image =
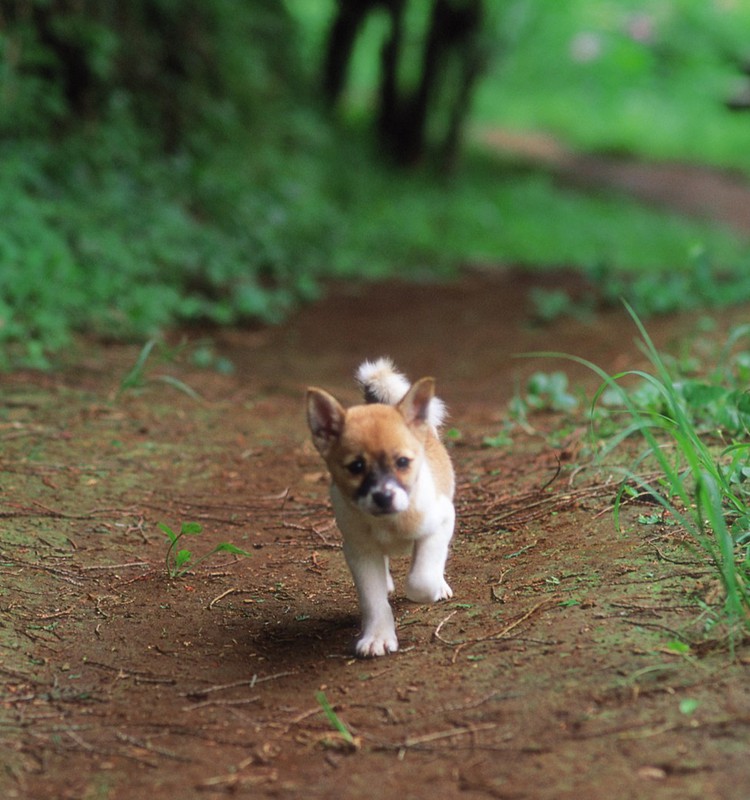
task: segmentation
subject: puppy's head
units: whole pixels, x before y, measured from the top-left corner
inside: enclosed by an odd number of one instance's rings
[[[333,397],[322,389],[310,388],[307,394],[307,416],[314,444],[325,460],[334,483],[343,494],[362,511],[373,515],[394,514],[408,510],[410,495],[424,457],[424,441],[429,428],[428,419],[429,406],[434,393],[433,378],[424,378],[413,385],[398,405],[371,404],[359,405],[346,409]]]

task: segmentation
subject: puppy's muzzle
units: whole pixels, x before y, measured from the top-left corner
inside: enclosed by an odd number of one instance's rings
[[[363,509],[372,515],[392,514],[404,511],[408,508],[409,501],[407,491],[393,478],[389,478],[375,483],[361,499],[360,504]]]
[[[376,507],[385,513],[390,512],[392,508],[394,499],[394,493],[390,488],[380,491],[376,491],[372,493],[372,500]]]

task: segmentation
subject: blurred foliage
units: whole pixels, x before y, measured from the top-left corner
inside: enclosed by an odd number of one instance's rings
[[[750,169],[750,149],[746,148],[750,118],[730,111],[727,104],[737,95],[750,92],[750,79],[746,73],[750,60],[750,4],[739,0],[570,0],[564,3],[546,3],[541,0],[507,0],[498,11],[496,39],[499,43],[492,76],[479,87],[475,110],[477,121],[522,129],[548,130],[583,149],[633,153],[661,158],[689,160]]]
[[[316,183],[323,178],[317,151],[329,142],[317,112],[300,100],[304,74],[295,47],[295,29],[283,6],[271,0],[240,4],[227,0],[209,3],[139,0],[125,4],[112,0],[72,3],[61,0],[4,0],[0,4],[0,159],[3,165],[0,202],[0,357],[6,366],[12,361],[44,366],[44,353],[67,345],[72,330],[92,330],[102,335],[142,338],[179,319],[229,323],[244,319],[279,320],[295,300],[314,293],[315,273],[329,244],[331,216]]]
[[[298,301],[315,297],[322,277],[445,276],[464,264],[514,263],[529,267],[584,266],[616,286],[622,270],[691,269],[690,253],[699,245],[721,267],[741,262],[744,246],[728,232],[643,208],[622,198],[586,195],[562,189],[544,174],[510,172],[504,164],[474,153],[454,174],[436,176],[423,169],[398,172],[373,160],[356,110],[372,100],[367,81],[376,76],[382,28],[375,19],[357,44],[345,103],[333,127],[315,102],[325,36],[334,0],[214,0],[209,4],[194,0],[0,0],[0,367],[22,364],[43,367],[49,354],[69,346],[75,331],[142,340],[177,322],[225,323],[280,320]],[[693,121],[700,105],[688,84],[701,88],[704,130],[710,101],[721,111],[722,77],[732,71],[741,33],[723,22],[708,44],[699,36],[729,3],[655,0],[647,8],[656,21],[658,48],[623,34],[621,26],[640,5],[629,0],[551,4],[537,0],[487,0],[489,32],[496,31],[498,77],[484,84],[477,118],[530,126],[546,125],[590,146],[633,147],[664,138],[681,146],[679,108]],[[612,33],[594,63],[570,57],[570,42],[595,25]],[[651,74],[662,76],[663,131],[652,101]],[[720,136],[692,143],[708,152]],[[735,162],[747,157],[745,145],[735,147]],[[746,13],[734,4],[735,22]]]

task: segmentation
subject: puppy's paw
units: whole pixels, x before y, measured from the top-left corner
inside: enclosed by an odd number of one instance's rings
[[[387,654],[396,652],[398,649],[398,641],[394,630],[390,631],[371,633],[364,633],[359,639],[356,644],[356,655],[361,658],[368,658],[382,656]]]
[[[414,602],[423,604],[428,603],[432,603],[451,598],[453,595],[453,591],[447,582],[441,577],[438,581],[432,580],[421,580],[411,579],[407,580],[406,593],[407,598]]]

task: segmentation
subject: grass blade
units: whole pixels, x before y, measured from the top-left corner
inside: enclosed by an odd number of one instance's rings
[[[357,743],[354,737],[345,724],[336,713],[330,704],[324,692],[320,691],[316,693],[316,698],[322,709],[332,728],[339,733],[346,743],[353,747],[357,748]]]

